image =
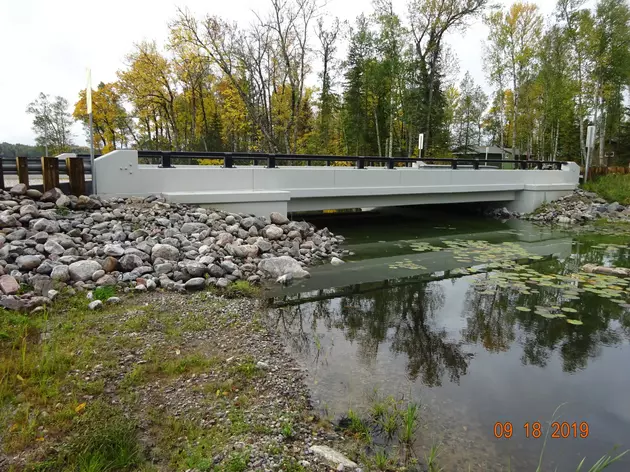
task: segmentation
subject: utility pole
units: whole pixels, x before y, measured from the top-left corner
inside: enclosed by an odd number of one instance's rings
[[[94,157],[93,128],[92,98],[91,81],[91,71],[88,67],[87,74],[87,81],[86,96],[87,110],[89,117],[90,139],[90,161],[91,167],[92,189],[92,194],[97,194],[96,174],[95,170]]]
[[[587,130],[586,143],[587,153],[585,167],[584,178],[584,182],[586,182],[588,178],[588,173],[592,154],[595,141],[595,126],[588,126]]]

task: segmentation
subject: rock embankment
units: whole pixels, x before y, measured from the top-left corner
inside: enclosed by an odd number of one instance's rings
[[[544,205],[531,214],[522,214],[515,212],[511,212],[506,208],[488,209],[486,215],[501,219],[518,218],[546,224],[573,225],[586,223],[601,218],[611,221],[630,221],[630,208],[616,202],[608,203],[596,193],[585,191],[577,188],[574,192],[555,201]]]
[[[176,290],[199,290],[210,285],[224,288],[234,281],[241,280],[257,283],[264,279],[284,277],[281,281],[310,276],[304,268],[319,261],[341,256],[343,252],[338,247],[343,240],[326,229],[319,230],[305,221],[290,221],[283,215],[274,212],[267,218],[167,203],[157,196],[140,199],[65,196],[58,188],[43,193],[20,184],[8,191],[0,191],[0,307],[29,310],[48,303],[64,285],[80,289],[120,285],[140,291],[162,288]]]

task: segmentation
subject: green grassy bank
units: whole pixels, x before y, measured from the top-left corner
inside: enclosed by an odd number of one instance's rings
[[[593,180],[586,183],[582,186],[585,190],[595,192],[605,199],[610,202],[618,202],[624,205],[630,205],[630,174],[610,174],[601,177],[597,177]]]

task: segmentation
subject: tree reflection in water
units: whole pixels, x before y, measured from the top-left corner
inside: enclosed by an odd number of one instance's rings
[[[578,327],[570,325],[563,320],[542,318],[533,312],[521,312],[516,310],[517,305],[527,307],[533,310],[535,306],[551,307],[567,305],[561,289],[538,287],[539,293],[523,294],[519,289],[497,288],[492,295],[481,293],[471,286],[467,293],[467,303],[463,314],[468,324],[463,331],[464,340],[469,343],[481,343],[490,353],[508,350],[517,338],[523,349],[521,360],[523,364],[545,367],[555,351],[560,355],[564,372],[573,372],[586,368],[589,360],[600,355],[602,346],[616,345],[628,338],[630,323],[627,311],[616,303],[595,294],[584,292],[573,306],[579,310],[584,324]],[[533,264],[532,268],[542,273],[568,275],[577,272],[583,263],[603,263],[603,255],[594,253],[586,247],[583,252],[577,251],[570,257],[563,260],[556,259]],[[628,261],[625,250],[618,260],[610,261],[616,265]]]
[[[482,293],[474,287],[469,276],[470,283],[462,315],[467,325],[461,332],[461,339],[451,339],[436,317],[436,313],[443,308],[448,287],[442,282],[428,282],[417,279],[395,280],[284,297],[282,301],[294,304],[271,310],[294,349],[321,362],[321,348],[316,337],[317,332],[339,330],[349,342],[357,344],[357,355],[363,364],[370,366],[375,363],[381,345],[388,343],[392,355],[404,354],[407,359],[406,370],[411,380],[421,379],[426,386],[440,386],[446,377],[457,383],[465,375],[472,355],[464,352],[463,344],[482,345],[487,351],[498,353],[506,351],[518,344],[522,349],[521,362],[545,368],[555,353],[560,357],[564,372],[573,372],[586,368],[589,360],[600,355],[603,346],[617,345],[630,338],[630,317],[627,309],[612,301],[592,293],[582,292],[578,301],[567,302],[561,288],[536,286],[537,293],[524,294],[520,289],[496,287],[492,293]],[[542,274],[570,275],[577,272],[584,263],[606,264],[623,267],[630,265],[629,250],[614,251],[593,249],[593,244],[577,241],[570,257],[536,262],[529,266]],[[534,313],[534,306],[550,307],[569,305],[577,309],[583,325],[573,326],[560,319],[546,319]],[[519,306],[530,307],[531,312],[516,311]],[[478,274],[476,278],[488,278],[490,274]],[[565,284],[573,284],[577,290],[577,283],[567,279]],[[311,301],[300,302],[305,297]]]
[[[358,344],[357,353],[361,362],[369,366],[375,362],[379,348],[384,343],[389,343],[391,352],[395,354],[405,354],[408,360],[407,371],[411,381],[420,377],[426,386],[439,386],[446,375],[452,382],[459,382],[460,377],[466,373],[471,355],[464,352],[461,344],[448,338],[447,331],[432,324],[435,313],[443,307],[445,299],[444,288],[438,283],[415,282],[395,285],[385,284],[374,290],[275,309],[278,325],[286,334],[293,348],[307,356],[312,355],[312,348],[318,324],[322,323],[327,331],[333,327],[342,331],[348,341]]]

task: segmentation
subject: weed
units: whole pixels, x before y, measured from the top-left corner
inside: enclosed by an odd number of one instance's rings
[[[278,455],[282,454],[283,450],[283,448],[278,444],[269,444],[267,447],[267,453],[271,455]]]
[[[390,469],[391,465],[391,461],[385,449],[379,448],[374,454],[374,464],[376,468],[381,471],[386,471]]]
[[[283,458],[283,459],[280,465],[280,470],[287,472],[304,472],[307,470],[293,458]]]
[[[228,459],[225,465],[225,472],[242,472],[246,470],[249,459],[248,454],[242,453],[233,453]]]
[[[372,438],[370,429],[368,426],[354,411],[350,409],[347,414],[347,418],[343,419],[340,423],[345,422],[347,425],[346,430],[354,435],[356,438],[366,442],[367,443],[372,443]]]
[[[409,446],[410,446],[413,441],[415,433],[417,428],[418,412],[418,406],[414,403],[410,403],[402,414],[402,426],[399,438],[401,442]]]
[[[65,216],[69,215],[70,211],[67,207],[57,207],[56,209],[56,213],[61,216]]]
[[[111,286],[102,286],[96,288],[93,292],[93,296],[95,300],[105,301],[111,297],[115,296],[116,292],[115,288]]]
[[[241,375],[246,378],[252,378],[260,374],[260,370],[254,361],[249,359],[237,365],[233,368],[233,372]]]
[[[295,434],[295,431],[291,422],[285,422],[282,427],[281,432],[281,433],[285,440],[289,440],[293,438]]]
[[[384,418],[379,422],[387,439],[391,441],[396,434],[398,430],[399,426],[399,416],[397,411],[392,412],[388,411]]]
[[[438,466],[437,461],[437,457],[439,453],[440,445],[433,445],[429,451],[429,452],[425,457],[426,462],[427,466],[429,472],[441,472],[443,469]]]
[[[239,280],[229,285],[224,291],[224,296],[227,298],[235,298],[240,297],[255,298],[260,295],[260,289],[254,286],[247,281]]]
[[[385,416],[388,410],[387,406],[384,402],[378,401],[377,401],[373,403],[372,404],[370,408],[370,413],[372,417],[376,422]]]

